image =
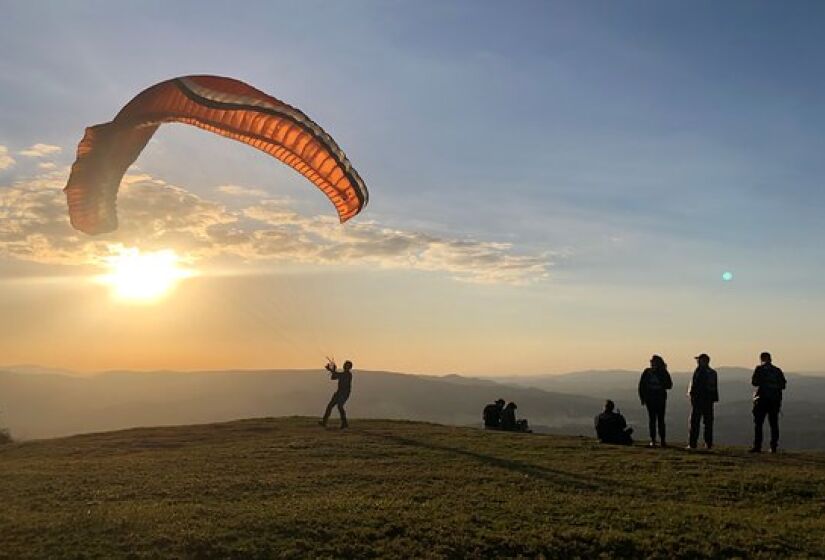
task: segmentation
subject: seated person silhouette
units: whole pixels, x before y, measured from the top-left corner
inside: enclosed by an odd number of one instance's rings
[[[506,431],[531,432],[529,429],[527,420],[523,419],[517,420],[515,413],[517,406],[514,402],[509,402],[501,413],[501,429]]]
[[[483,411],[483,421],[485,429],[501,429],[501,416],[506,402],[502,399],[498,399],[493,403],[486,405]]]
[[[601,443],[621,445],[632,445],[633,441],[631,437],[633,429],[627,426],[625,418],[620,412],[615,410],[615,403],[611,400],[606,400],[604,411],[595,418],[595,426],[598,439]]]

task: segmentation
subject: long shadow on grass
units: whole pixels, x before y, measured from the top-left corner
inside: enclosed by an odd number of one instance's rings
[[[401,436],[371,432],[361,432],[367,436],[377,437],[400,445],[414,447],[466,457],[490,466],[504,469],[528,476],[538,478],[558,486],[564,489],[591,490],[595,491],[610,490],[615,490],[616,482],[611,480],[584,476],[518,461],[475,452],[460,448],[421,441]]]

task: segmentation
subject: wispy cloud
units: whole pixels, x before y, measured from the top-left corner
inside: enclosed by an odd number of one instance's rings
[[[20,151],[19,154],[28,157],[33,157],[35,158],[44,157],[48,155],[59,153],[63,150],[58,146],[40,143],[37,143],[26,149]]]
[[[390,227],[367,221],[340,225],[334,216],[307,217],[296,213],[285,200],[257,199],[254,204],[235,210],[146,174],[126,175],[118,200],[120,228],[112,234],[100,237],[88,237],[72,229],[67,221],[65,197],[60,189],[65,185],[66,170],[48,170],[31,179],[19,181],[0,190],[0,253],[13,258],[47,263],[87,264],[100,262],[115,244],[139,247],[146,250],[173,248],[192,261],[221,256],[233,256],[249,261],[275,260],[302,263],[424,270],[447,274],[456,280],[485,283],[524,284],[547,277],[551,264],[551,254],[522,254],[512,244],[465,238],[455,238]]]
[[[224,185],[216,187],[216,191],[221,193],[235,196],[239,196],[259,198],[263,198],[267,197],[267,193],[264,189],[253,188],[236,185]]]
[[[0,145],[0,170],[4,170],[11,167],[15,164],[15,160],[9,155],[8,147]]]

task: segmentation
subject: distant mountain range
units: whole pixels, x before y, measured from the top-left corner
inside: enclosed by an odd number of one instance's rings
[[[0,369],[0,427],[8,427],[16,438],[26,439],[50,437],[139,426],[175,425],[213,422],[250,417],[304,415],[320,415],[335,387],[324,370],[286,370],[187,372],[162,371],[154,372],[115,371],[85,376],[37,366],[12,366]],[[528,418],[535,430],[580,435],[593,436],[593,417],[600,411],[605,398],[612,398],[636,429],[637,438],[646,440],[646,415],[638,401],[636,389],[639,373],[618,370],[524,377],[475,378],[453,375],[439,377],[374,371],[356,373],[352,398],[346,407],[352,417],[421,420],[455,425],[480,426],[482,406],[500,397],[517,402],[519,415]],[[785,447],[825,449],[825,376],[787,374],[789,382],[782,422],[782,442]],[[717,407],[717,433],[719,443],[748,444],[752,436],[750,370],[739,368],[718,368],[722,401]],[[684,396],[690,374],[679,372],[673,374],[675,387],[670,396],[667,416],[672,440],[684,440],[689,404]]]
[[[176,372],[112,372],[83,376],[46,372],[19,372],[0,370],[0,420],[17,438],[42,438],[94,431],[104,431],[128,427],[202,423],[250,417],[299,415],[320,415],[336,386],[323,370]],[[358,372],[355,376],[353,394],[347,406],[350,417],[422,420],[448,424],[480,426],[482,406],[501,396],[518,403],[536,425],[548,429],[572,425],[587,426],[600,405],[597,399],[524,387],[507,386],[491,381],[452,376],[439,377],[382,372]]]

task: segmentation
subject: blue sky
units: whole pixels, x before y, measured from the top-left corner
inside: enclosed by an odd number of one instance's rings
[[[208,73],[235,76],[303,109],[336,137],[371,189],[371,203],[364,217],[385,226],[451,238],[510,243],[515,254],[548,255],[550,276],[519,288],[503,285],[496,294],[472,292],[478,288],[415,276],[387,282],[386,289],[400,293],[409,281],[437,299],[459,289],[470,305],[503,296],[502,306],[514,311],[513,328],[536,322],[528,311],[537,307],[567,324],[583,324],[593,341],[614,340],[617,327],[637,334],[636,353],[656,345],[643,326],[661,315],[677,337],[700,344],[708,321],[707,341],[721,346],[727,331],[748,332],[754,345],[773,341],[800,355],[798,368],[825,367],[814,339],[825,324],[825,301],[822,296],[825,189],[822,92],[825,84],[824,5],[816,2],[771,3],[767,2],[301,2],[3,2],[0,38],[0,140],[17,164],[0,172],[0,186],[34,174],[15,153],[38,142],[64,147],[54,162],[67,166],[85,126],[109,120],[130,97],[152,83],[181,74]],[[184,127],[166,127],[138,162],[143,171],[205,197],[218,185],[238,184],[286,196],[302,216],[329,213],[328,204],[297,177],[254,152]],[[764,314],[777,315],[766,332],[753,329]],[[540,352],[533,363],[511,365],[514,370],[542,370]],[[747,358],[744,339],[730,361]],[[734,272],[734,281],[724,285],[719,278],[726,269]],[[439,372],[455,366],[446,361],[428,368]],[[557,326],[542,324],[547,337]],[[803,334],[786,330],[800,324]]]

